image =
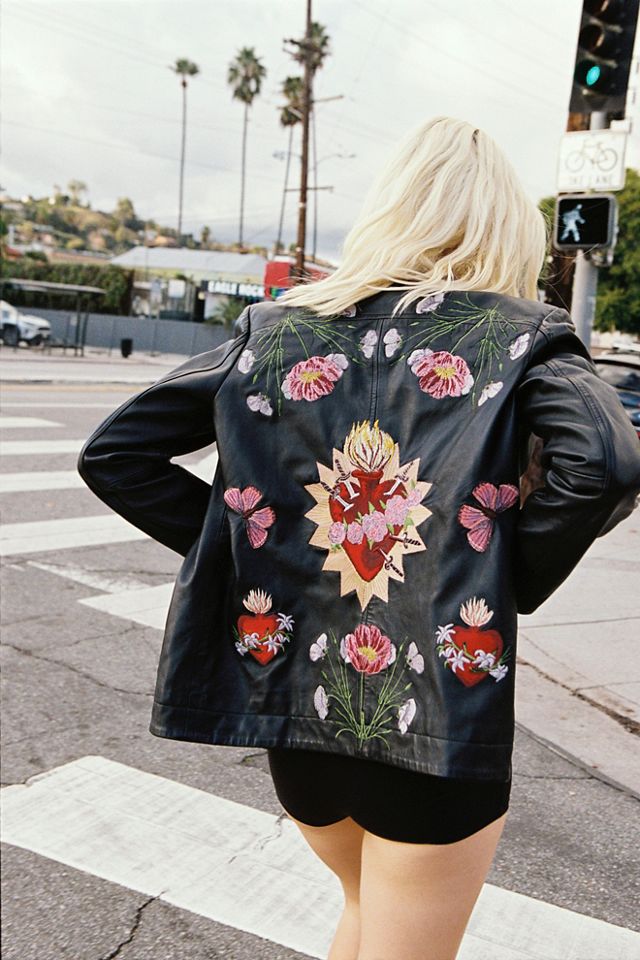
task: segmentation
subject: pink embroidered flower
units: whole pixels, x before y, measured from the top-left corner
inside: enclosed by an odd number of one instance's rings
[[[282,383],[282,390],[286,399],[313,401],[332,392],[335,382],[339,380],[343,372],[343,365],[338,363],[334,358],[318,356],[313,356],[294,365],[288,373]]]
[[[382,634],[379,628],[373,625],[360,624],[353,633],[344,636],[344,659],[354,667],[358,672],[368,674],[375,674],[384,669],[395,660],[396,650],[388,637]]]
[[[380,542],[387,536],[388,532],[385,516],[381,511],[374,511],[363,516],[362,523],[363,534],[370,540],[376,542]]]
[[[393,525],[403,524],[406,517],[410,509],[410,505],[405,497],[395,494],[387,501],[385,509],[385,518],[387,522]]]
[[[436,351],[425,357],[413,365],[411,369],[419,379],[420,389],[436,399],[440,399],[447,396],[456,397],[467,394],[473,385],[474,379],[466,362],[462,357],[454,355],[446,351]]]
[[[349,543],[357,544],[361,543],[364,538],[364,534],[361,523],[352,522],[347,525],[347,533],[346,538]]]
[[[424,494],[420,493],[418,489],[415,488],[408,491],[406,495],[406,501],[410,507],[418,506],[421,502]]]
[[[346,534],[345,526],[343,522],[335,522],[330,525],[328,532],[328,539],[333,544],[340,544],[344,541]]]

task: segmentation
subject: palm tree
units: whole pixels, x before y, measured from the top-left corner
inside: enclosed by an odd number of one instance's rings
[[[278,232],[275,247],[275,256],[279,254],[282,241],[286,196],[288,185],[294,126],[302,121],[303,78],[299,77],[289,76],[284,81],[281,88],[287,102],[280,110],[280,125],[289,129],[289,142],[286,157],[285,175]]]
[[[254,48],[243,47],[229,66],[227,80],[232,89],[232,97],[244,103],[244,113],[241,168],[241,190],[239,236],[239,247],[243,247],[243,226],[246,162],[246,145],[248,114],[248,109],[256,96],[260,93],[262,81],[266,76],[267,70],[255,54]]]
[[[182,88],[182,126],[181,149],[180,172],[179,199],[178,230],[178,242],[182,232],[183,202],[184,169],[185,159],[186,129],[186,101],[187,77],[191,77],[195,76],[200,72],[198,66],[193,62],[185,58],[179,58],[170,69],[179,76]]]

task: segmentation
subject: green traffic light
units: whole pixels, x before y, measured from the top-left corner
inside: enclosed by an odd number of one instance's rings
[[[585,81],[587,86],[592,87],[597,83],[600,78],[601,74],[601,67],[598,65],[592,65],[589,69],[586,74]]]

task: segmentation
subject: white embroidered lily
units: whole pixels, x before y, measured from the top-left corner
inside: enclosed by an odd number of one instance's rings
[[[279,612],[278,611],[277,618],[277,623],[279,630],[288,631],[292,631],[294,623],[294,619],[289,615]]]
[[[475,651],[475,657],[473,661],[473,665],[481,669],[487,670],[493,667],[495,663],[495,654],[479,649]]]
[[[238,370],[242,373],[246,373],[250,371],[255,361],[255,354],[251,349],[247,348],[241,354],[238,363]]]
[[[407,663],[410,669],[414,670],[417,674],[423,674],[425,665],[424,658],[419,652],[415,642],[411,642],[408,649],[406,656]]]
[[[401,705],[398,711],[398,726],[401,733],[406,734],[410,725],[415,717],[417,708],[415,700],[411,697]]]
[[[505,384],[501,381],[492,381],[483,388],[478,401],[478,406],[483,405],[487,400],[496,396],[502,389]]]
[[[392,328],[387,331],[383,338],[383,341],[385,345],[385,355],[390,358],[397,350],[402,343],[402,339],[396,328]]]
[[[273,412],[269,399],[266,395],[262,393],[252,394],[247,397],[247,404],[252,411],[261,413],[266,416],[271,416]]]
[[[458,649],[454,651],[453,655],[447,658],[453,672],[455,673],[458,668],[462,669],[469,660],[469,657],[466,656],[463,651]]]
[[[341,658],[347,663],[351,663],[347,647],[346,641],[346,637],[343,637],[340,642],[339,650]]]
[[[493,669],[489,671],[490,675],[494,677],[498,681],[502,679],[507,673],[509,669],[507,665],[503,664],[499,664]]]
[[[436,639],[436,644],[452,642],[452,640],[455,629],[454,623],[449,623],[445,625],[441,625],[437,627],[435,641]]]
[[[519,336],[510,343],[508,348],[510,359],[515,360],[522,356],[526,352],[530,339],[530,333],[526,333]]]
[[[263,645],[268,651],[275,654],[279,652],[284,647],[285,638],[280,633],[276,633],[265,638]]]
[[[373,329],[369,329],[360,340],[360,348],[365,357],[369,359],[372,356],[374,348],[378,338],[377,332]]]
[[[316,688],[314,695],[314,706],[319,717],[322,720],[326,719],[329,709],[328,697],[325,688],[321,685]]]
[[[315,662],[324,658],[327,652],[327,634],[323,632],[311,646],[309,652],[310,659]]]
[[[251,634],[244,634],[242,637],[242,642],[248,650],[259,646],[260,642],[260,638],[259,633],[255,632]]]
[[[248,649],[242,642],[238,641],[234,644],[237,651],[241,656],[245,656],[248,650]]]

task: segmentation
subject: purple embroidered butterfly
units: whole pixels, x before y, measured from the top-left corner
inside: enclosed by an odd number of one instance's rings
[[[493,534],[494,525],[497,515],[513,506],[519,498],[519,491],[516,486],[509,484],[496,485],[486,482],[475,487],[472,493],[480,506],[464,504],[458,512],[458,520],[467,531],[467,539],[472,548],[478,552],[485,552],[489,545]]]
[[[229,488],[223,494],[226,504],[235,512],[242,516],[249,541],[253,548],[258,548],[265,543],[269,528],[274,522],[276,518],[275,512],[269,505],[258,509],[257,505],[263,494],[254,486],[248,486],[241,490],[235,487]]]

